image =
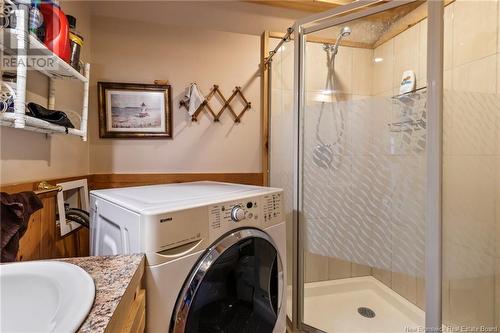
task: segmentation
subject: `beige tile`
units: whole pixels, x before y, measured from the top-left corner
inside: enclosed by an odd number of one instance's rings
[[[362,95],[366,96],[371,95],[372,90],[373,62],[373,50],[369,49],[355,48],[357,49],[353,49],[353,55],[352,78],[352,93],[356,95]]]
[[[499,256],[496,260],[495,284],[495,310],[496,314],[495,323],[499,328],[500,326],[500,258]]]
[[[453,65],[458,66],[476,60],[492,55],[496,53],[497,47],[498,11],[497,7],[498,5],[497,1],[479,1],[457,0],[455,4],[453,16]]]
[[[451,96],[455,92],[451,91],[452,85],[452,70],[445,70],[444,73],[444,89],[445,101],[443,108],[443,154],[448,155],[452,154],[452,148],[453,120],[453,115],[455,108],[449,103]]]
[[[353,64],[353,50],[357,50],[354,48],[341,46],[335,58],[334,67],[334,90],[340,93],[347,94],[352,94]]]
[[[442,283],[442,318],[443,324],[450,326],[454,325],[453,324],[451,320],[450,305],[450,281],[447,279],[443,278]]]
[[[311,253],[306,251],[304,254],[305,272],[305,282],[312,282],[323,281],[328,280],[328,258],[323,256]]]
[[[399,88],[403,72],[407,70],[414,70],[417,79],[421,77],[419,70],[419,44],[420,40],[419,36],[420,30],[420,25],[415,25],[394,38],[394,61],[393,84],[393,88]]]
[[[496,185],[496,257],[500,259],[500,155],[496,155],[496,180],[494,181]],[[500,272],[498,270],[499,267],[497,265],[497,274],[499,274]],[[500,274],[498,277],[499,277],[500,280]],[[498,309],[500,310],[500,306]]]
[[[394,93],[395,91],[394,89],[390,89],[388,90],[382,91],[378,93],[374,94],[374,96],[379,97],[391,97],[395,95]]]
[[[371,267],[365,265],[354,263],[352,263],[351,270],[351,276],[354,277],[366,276],[370,276],[372,272],[371,271]]]
[[[416,277],[403,273],[396,272],[392,272],[392,289],[405,298],[414,304],[418,303],[417,302],[417,281]]]
[[[305,84],[308,91],[313,90],[318,91],[325,90],[328,73],[327,53],[323,48],[323,44],[315,43],[307,43],[306,49],[305,74],[306,80]],[[353,48],[349,47],[339,47],[339,50],[335,58],[334,69],[330,78],[333,79],[334,90],[338,92],[347,94],[351,93],[352,87],[352,62]],[[330,67],[332,64],[330,61]]]
[[[475,72],[473,68],[467,69],[476,77],[472,78],[467,74],[463,75],[462,68],[471,66],[472,67],[483,68],[482,64],[471,63],[460,67],[457,71],[461,72],[454,77],[454,83],[454,88],[457,89],[457,85],[469,85],[474,87],[463,89],[467,92],[452,92],[446,99],[446,103],[445,108],[450,112],[447,116],[452,118],[452,127],[449,135],[451,153],[455,155],[491,155],[495,154],[496,131],[496,122],[499,112],[498,101],[498,97],[493,94],[485,94],[482,92],[470,92],[473,88],[482,89],[487,87],[480,88],[481,82],[478,83],[480,74]],[[477,63],[485,63],[484,67],[490,66],[489,57]],[[485,70],[484,76],[484,80],[488,80],[487,74]]]
[[[453,325],[478,327],[483,326],[493,326],[495,321],[494,278],[493,276],[459,279],[452,279],[450,282],[450,307],[451,321]]]
[[[418,277],[417,280],[416,302],[417,306],[424,311],[425,311],[425,304],[426,300],[425,295],[426,290],[425,289],[425,278],[423,277]],[[444,298],[443,301],[444,303]]]
[[[427,86],[427,27],[427,19],[426,19],[418,23],[419,33],[419,46],[418,44],[419,52],[419,60],[418,58],[419,69],[417,73],[417,88],[421,88]]]
[[[500,156],[500,108],[496,108],[497,111],[496,116],[496,124],[495,128],[496,136],[496,153],[494,153],[498,156]],[[500,98],[500,93],[497,93],[496,99]],[[499,81],[496,81],[500,83],[500,75],[499,77]]]
[[[455,3],[452,3],[444,8],[444,44],[443,48],[444,56],[444,69],[448,70],[452,68],[453,64],[453,52],[452,54],[453,48],[453,14]]]
[[[446,90],[451,90],[452,88],[452,71],[451,69],[449,70],[445,70],[443,76],[443,88]]]
[[[372,95],[377,95],[383,92],[388,91],[393,89],[394,57],[394,39],[392,39],[381,45],[374,50],[374,60],[378,59],[382,60],[378,62],[374,62],[373,80],[372,87]]]
[[[372,276],[376,278],[378,280],[386,285],[386,286],[391,287],[392,281],[392,274],[391,272],[387,270],[374,267],[372,267]]]
[[[486,275],[491,274],[488,257],[494,255],[496,202],[495,197],[495,170],[495,157],[481,156],[444,156],[443,161],[443,241],[446,246],[445,263],[449,273],[460,277],[472,274]]]
[[[293,44],[286,44],[273,56],[271,64],[271,75],[272,89],[276,89],[293,90],[293,74],[294,70],[293,55]],[[271,39],[272,43],[277,45],[276,39]],[[276,45],[272,45],[273,48]]]
[[[493,94],[497,93],[497,63],[496,56],[494,55],[482,59],[473,61],[463,65],[454,67],[452,73],[453,90],[458,91],[477,92]]]
[[[343,260],[336,258],[332,257],[328,258],[328,278],[331,279],[340,279],[347,278],[351,277],[351,262]]]

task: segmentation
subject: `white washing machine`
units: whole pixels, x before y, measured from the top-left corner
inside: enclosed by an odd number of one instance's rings
[[[244,333],[286,332],[285,265],[286,231],[283,213],[283,193],[281,189],[213,182],[195,182],[101,190],[91,191],[91,255],[104,255],[145,253],[147,258],[146,273],[147,303],[146,331],[153,333],[169,332],[174,333]]]

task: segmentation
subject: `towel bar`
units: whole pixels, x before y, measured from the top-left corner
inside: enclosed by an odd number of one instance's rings
[[[43,181],[39,183],[37,187],[37,190],[33,191],[37,194],[47,193],[50,192],[55,191],[59,192],[63,190],[62,186],[58,185],[53,185],[47,182],[47,181]]]

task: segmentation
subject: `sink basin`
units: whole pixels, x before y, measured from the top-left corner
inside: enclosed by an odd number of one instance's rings
[[[0,332],[75,332],[87,316],[93,303],[95,294],[95,285],[90,275],[81,268],[75,265],[56,261],[33,261],[0,265]]]

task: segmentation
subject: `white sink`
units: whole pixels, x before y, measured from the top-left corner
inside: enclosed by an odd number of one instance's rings
[[[95,287],[94,282],[90,275],[78,266],[62,262],[52,261],[33,261],[0,265],[0,332],[4,333],[17,332],[55,332],[60,333],[76,331],[87,316],[93,303],[95,294]]]

